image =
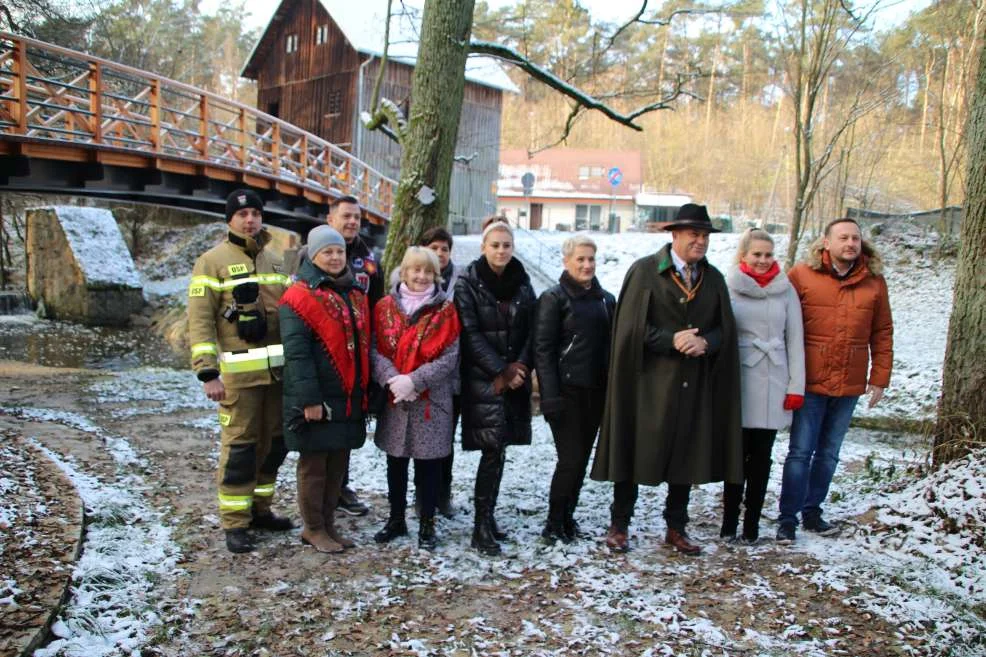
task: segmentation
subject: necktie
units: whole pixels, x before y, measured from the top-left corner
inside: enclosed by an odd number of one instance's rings
[[[692,286],[693,276],[693,265],[685,263],[683,267],[682,276],[684,284],[687,290],[691,290]]]

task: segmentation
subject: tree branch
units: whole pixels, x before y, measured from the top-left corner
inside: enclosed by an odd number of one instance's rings
[[[675,88],[672,93],[656,101],[625,114],[616,110],[597,98],[569,84],[546,69],[536,64],[510,47],[490,42],[471,42],[468,47],[471,53],[488,55],[513,64],[537,80],[574,100],[577,105],[589,110],[597,110],[615,122],[641,132],[643,127],[634,122],[641,115],[661,109],[668,109],[671,101],[683,95],[696,96],[684,89],[684,83],[689,78],[679,74]],[[570,115],[569,123],[574,120]]]

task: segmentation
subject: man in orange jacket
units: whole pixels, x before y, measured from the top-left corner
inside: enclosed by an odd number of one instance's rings
[[[843,218],[828,223],[822,238],[811,247],[808,260],[794,266],[788,275],[801,301],[804,321],[806,388],[804,404],[793,416],[789,450],[784,466],[779,508],[778,543],[794,542],[799,512],[804,529],[824,535],[834,533],[837,529],[822,517],[822,507],[838,463],[840,449],[859,397],[865,393],[870,394],[869,407],[876,406],[890,380],[893,357],[893,325],[886,283],[882,275],[882,263],[870,244],[863,240],[859,225],[851,219]]]

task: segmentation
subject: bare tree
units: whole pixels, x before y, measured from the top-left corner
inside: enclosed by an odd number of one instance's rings
[[[789,242],[786,257],[788,265],[794,262],[807,219],[822,183],[836,169],[838,161],[831,161],[843,136],[856,121],[884,103],[892,91],[876,92],[869,83],[856,91],[848,106],[839,117],[826,117],[822,110],[821,101],[834,68],[876,8],[876,3],[860,16],[855,15],[846,0],[797,0],[793,12],[781,11],[779,15],[782,31],[779,43],[785,57],[788,92],[792,99],[794,115],[793,119],[795,182],[795,199],[789,227]],[[829,119],[828,124],[823,126],[824,119]]]
[[[363,118],[367,127],[386,129],[402,146],[401,174],[383,264],[387,272],[399,263],[407,246],[414,243],[420,234],[432,226],[446,225],[452,165],[465,84],[465,65],[468,54],[486,54],[509,63],[571,100],[571,110],[561,139],[565,138],[580,115],[587,111],[597,111],[620,124],[639,131],[643,127],[636,121],[645,114],[670,107],[671,100],[685,93],[686,78],[680,77],[671,92],[628,112],[619,111],[606,101],[567,82],[510,47],[490,42],[470,42],[474,0],[429,0],[425,3],[417,61],[413,76],[414,101],[411,113],[405,120],[394,101],[378,98],[374,91],[373,111]],[[608,50],[615,38],[633,23],[666,24],[669,19],[647,16],[648,2],[644,0],[636,15],[618,29],[600,51]]]

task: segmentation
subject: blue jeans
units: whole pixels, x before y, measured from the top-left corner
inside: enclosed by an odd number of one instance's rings
[[[837,397],[806,393],[803,407],[794,412],[788,453],[784,465],[778,520],[780,524],[797,525],[799,515],[818,518],[822,514],[821,505],[826,497],[839,460],[840,450],[859,396]]]

